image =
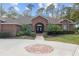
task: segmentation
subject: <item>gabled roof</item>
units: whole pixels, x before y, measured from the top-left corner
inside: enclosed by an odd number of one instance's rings
[[[38,17],[38,16],[34,17],[28,16],[20,16],[20,17],[16,19],[6,18],[0,17],[0,20],[3,20],[7,23],[13,23],[26,24],[32,24],[32,20]],[[46,18],[44,19],[48,21],[48,23],[53,24],[60,24],[61,21],[66,20],[72,23],[73,25],[74,23],[74,22],[70,20],[66,19],[59,19],[52,17],[45,17],[41,16],[39,17]]]
[[[58,21],[61,19],[58,19],[51,17],[46,18],[48,19],[48,23],[53,24],[58,24]]]
[[[73,24],[75,23],[71,20],[66,19],[62,19],[57,22],[61,23],[63,21],[68,21],[72,24]]]
[[[33,20],[34,20],[39,17],[40,17],[46,20],[47,21],[48,21],[45,17],[41,16],[37,16],[32,19]]]

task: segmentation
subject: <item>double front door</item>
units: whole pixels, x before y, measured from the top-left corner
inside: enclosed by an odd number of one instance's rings
[[[44,30],[42,25],[40,26],[37,25],[36,28],[36,33],[42,33]]]

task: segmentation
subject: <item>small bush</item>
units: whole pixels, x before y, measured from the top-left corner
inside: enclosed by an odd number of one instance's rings
[[[22,33],[24,32],[20,31],[16,33],[16,36],[22,36],[24,34]]]
[[[72,34],[76,32],[73,31],[55,31],[51,32],[47,32],[47,35],[55,35],[66,34]]]
[[[78,27],[76,28],[75,29],[76,33],[79,34],[79,27]]]
[[[60,30],[61,32],[61,27],[59,25],[49,24],[47,27],[47,34],[50,35],[58,33]]]
[[[34,33],[33,31],[31,34],[32,37],[35,37],[36,35],[35,31]]]
[[[36,33],[32,32],[32,30],[30,26],[28,25],[22,25],[21,27],[21,31],[17,32],[16,36],[26,36],[24,35],[29,36],[35,37],[36,35]]]
[[[48,37],[47,33],[45,33],[42,35],[46,38],[48,38]]]
[[[10,33],[4,32],[0,32],[0,38],[5,38],[10,37]]]
[[[30,36],[32,31],[30,26],[29,25],[25,25],[25,24],[21,26],[21,30],[18,32],[17,32],[16,36],[21,36],[25,35]]]
[[[76,32],[72,31],[62,31],[62,28],[58,25],[49,24],[47,28],[47,35],[53,35],[66,34],[72,34]]]
[[[47,32],[59,31],[61,31],[61,27],[59,25],[49,24],[47,27]]]
[[[28,25],[24,25],[26,24],[22,25],[21,29],[22,35],[31,35],[31,33],[32,31],[30,26]]]

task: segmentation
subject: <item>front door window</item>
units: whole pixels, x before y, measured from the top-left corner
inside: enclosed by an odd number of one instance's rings
[[[38,33],[42,33],[43,31],[43,25],[41,24],[37,24],[36,27],[36,32]]]
[[[40,26],[40,31],[42,31],[42,28]]]

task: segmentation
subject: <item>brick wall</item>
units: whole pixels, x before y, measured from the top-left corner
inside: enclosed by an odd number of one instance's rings
[[[44,29],[45,29],[48,23],[48,20],[40,16],[37,17],[32,20],[32,27],[34,32],[35,30],[35,25],[38,23],[42,23],[44,25]]]
[[[61,22],[62,26],[62,29],[64,25],[67,25],[67,30],[70,31],[74,31],[75,27],[73,26],[75,25],[70,22],[66,20],[65,20]]]
[[[14,24],[0,24],[0,32],[8,32],[12,35],[10,36],[16,36],[16,32],[20,30],[20,27],[18,25]]]

